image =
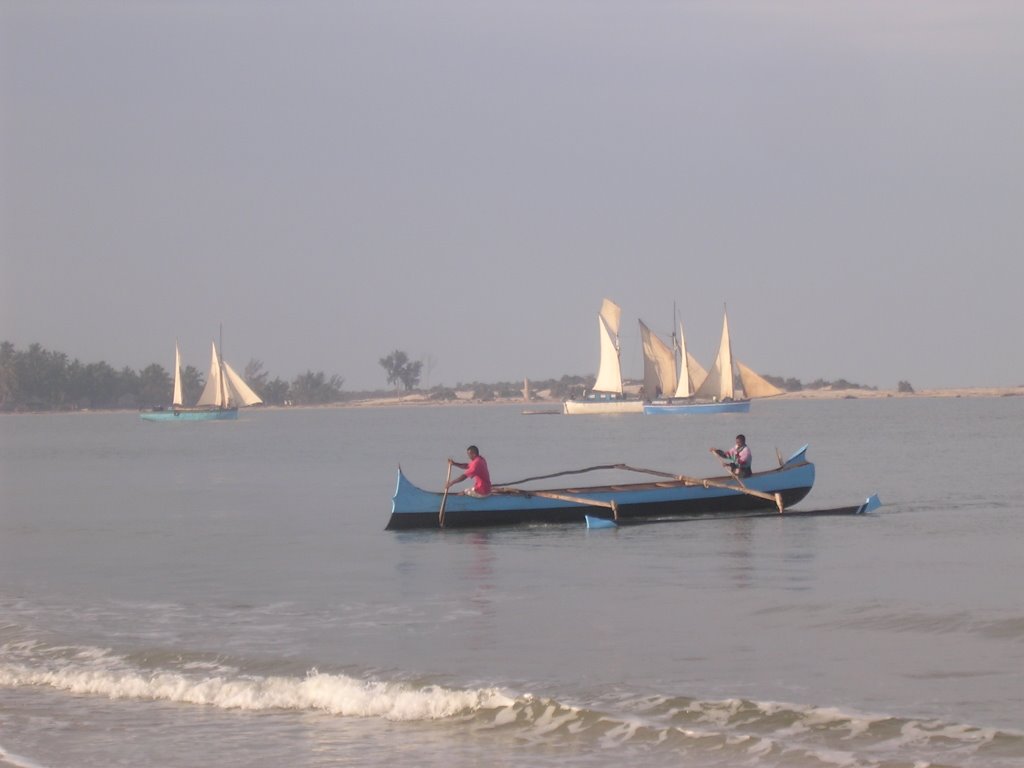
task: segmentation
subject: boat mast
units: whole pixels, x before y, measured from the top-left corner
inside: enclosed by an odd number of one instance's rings
[[[220,347],[218,351],[218,367],[220,375],[221,398],[222,408],[230,408],[228,389],[224,368],[223,343],[223,326],[221,322],[219,325],[219,339]]]
[[[685,371],[685,361],[682,361],[682,368],[680,364],[680,350],[679,339],[676,332],[677,324],[677,319],[676,302],[673,300],[673,313],[672,330],[671,334],[673,354],[677,368],[681,376]]]

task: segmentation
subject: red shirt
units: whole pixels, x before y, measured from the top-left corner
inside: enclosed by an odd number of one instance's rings
[[[474,478],[474,489],[478,495],[487,495],[491,493],[492,487],[487,464],[485,459],[482,456],[478,455],[470,461],[465,472],[466,476]]]

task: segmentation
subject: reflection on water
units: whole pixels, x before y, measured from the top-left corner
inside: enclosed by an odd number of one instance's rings
[[[725,557],[724,564],[727,574],[735,587],[741,589],[747,588],[755,577],[755,568],[753,562],[753,535],[750,521],[734,520],[723,521],[728,533],[730,549],[724,549],[722,553]]]
[[[495,612],[493,602],[493,594],[495,589],[493,568],[495,555],[491,547],[492,532],[474,531],[467,538],[467,543],[471,549],[472,557],[466,570],[466,580],[473,586],[469,601],[475,610],[468,631],[470,647],[476,650],[494,645],[496,638],[494,630]]]

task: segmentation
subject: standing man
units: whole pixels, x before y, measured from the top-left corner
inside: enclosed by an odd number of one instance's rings
[[[744,434],[740,434],[735,437],[736,442],[734,447],[728,451],[724,451],[712,447],[710,451],[719,457],[728,460],[730,472],[735,476],[741,478],[749,477],[752,473],[752,454],[750,449],[746,444],[746,440]]]
[[[470,477],[474,478],[474,486],[465,490],[463,495],[478,497],[485,497],[490,495],[492,487],[486,460],[479,453],[477,446],[471,444],[467,449],[468,463],[457,462],[449,457],[449,463],[464,470],[464,473],[446,484],[446,490]]]

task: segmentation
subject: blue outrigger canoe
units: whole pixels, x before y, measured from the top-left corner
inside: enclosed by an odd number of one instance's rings
[[[680,519],[770,510],[778,513],[804,499],[812,488],[815,477],[815,465],[806,460],[806,445],[776,468],[754,474],[740,481],[730,475],[703,479],[646,470],[633,470],[658,475],[660,479],[643,482],[597,486],[530,489],[496,485],[491,495],[483,498],[424,490],[411,483],[399,467],[391,514],[386,530],[514,525],[521,524],[584,522],[587,517],[624,522]],[[635,469],[624,465],[606,465],[599,469]],[[855,514],[859,507],[841,508]],[[837,515],[841,510],[828,510]]]

